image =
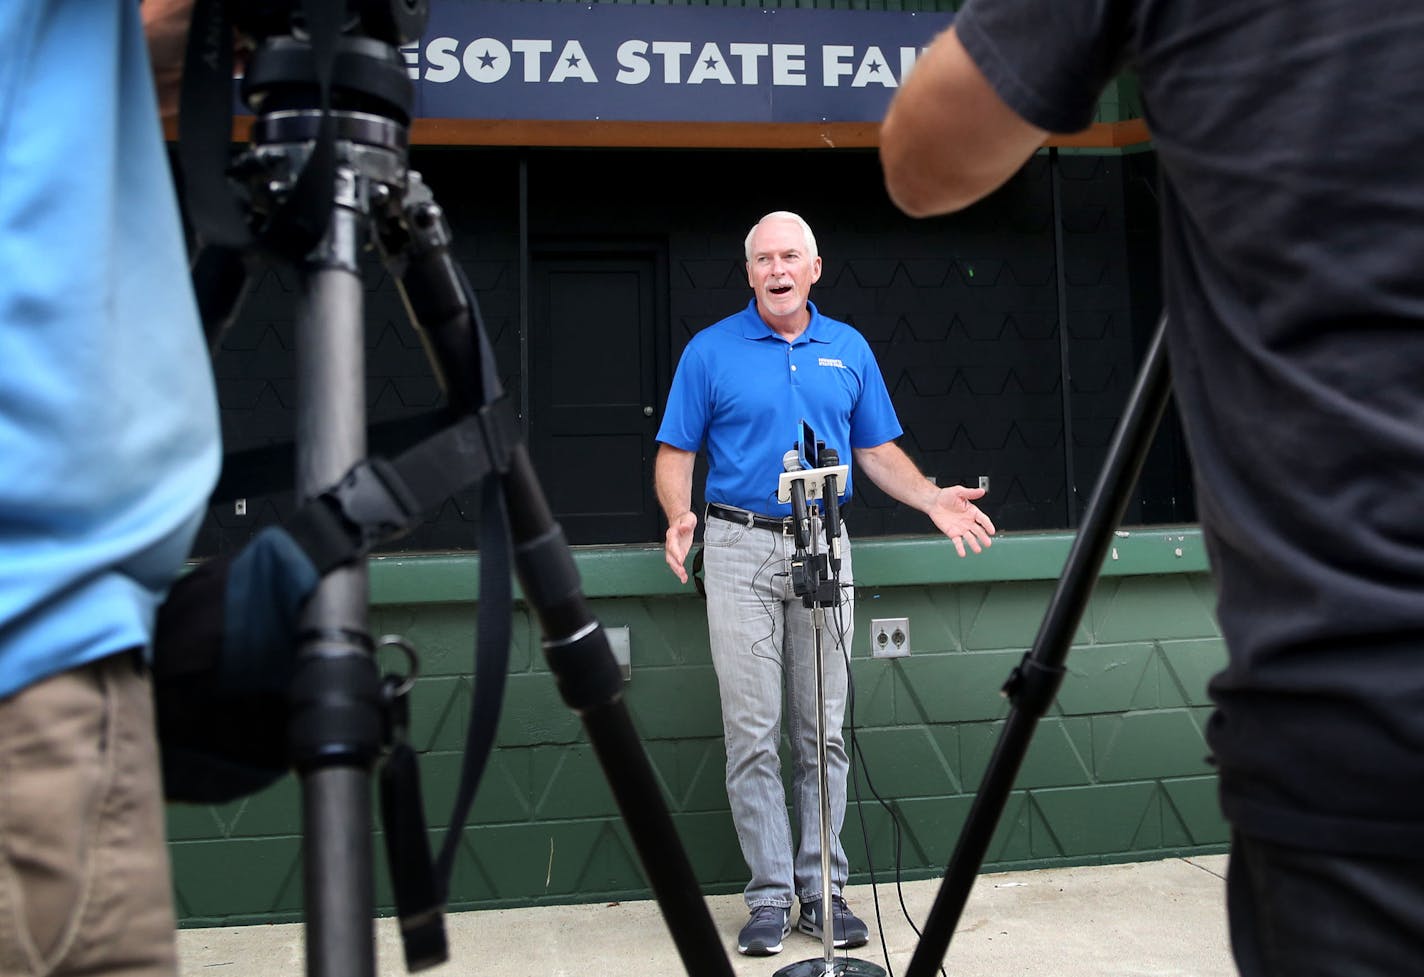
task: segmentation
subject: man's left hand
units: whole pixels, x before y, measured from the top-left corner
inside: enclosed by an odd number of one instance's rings
[[[928,513],[935,525],[953,542],[960,558],[966,556],[966,546],[976,554],[993,544],[991,538],[996,530],[990,517],[976,506],[973,501],[983,497],[986,491],[981,488],[972,489],[956,485],[940,489]]]

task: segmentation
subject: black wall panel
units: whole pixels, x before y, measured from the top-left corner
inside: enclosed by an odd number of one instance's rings
[[[693,333],[743,306],[750,296],[742,261],[743,237],[765,211],[787,209],[802,213],[816,232],[825,270],[811,296],[824,313],[856,325],[875,350],[905,430],[902,446],[941,484],[991,482],[984,506],[1002,530],[1060,529],[1077,523],[1158,311],[1153,157],[1037,156],[1001,190],[961,215],[918,221],[902,217],[885,195],[875,154],[867,151],[797,152],[532,150],[421,150],[411,157],[448,213],[461,265],[477,291],[505,384],[517,404],[522,394],[520,210],[521,166],[527,183],[527,238],[532,252],[549,243],[586,249],[657,248],[667,277],[659,292],[658,414],[677,358]],[[233,453],[290,439],[297,379],[293,350],[295,276],[273,269],[263,276],[217,361],[227,449]],[[372,256],[367,268],[368,412],[372,423],[417,415],[438,405],[439,391],[386,269]],[[237,515],[232,497],[213,505],[199,548],[209,554],[239,545],[290,507],[288,494],[265,492],[250,467],[232,464],[223,488],[247,499],[247,514]],[[1190,483],[1179,435],[1169,424],[1153,454],[1128,521],[1190,520]],[[848,517],[859,536],[932,531],[924,516],[895,505],[863,478]],[[409,550],[467,549],[475,546],[477,510],[466,493],[394,548]]]

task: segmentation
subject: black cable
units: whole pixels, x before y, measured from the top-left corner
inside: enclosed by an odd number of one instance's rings
[[[898,814],[877,792],[869,775],[864,753],[857,740],[852,735],[852,749],[858,757],[872,795],[891,818],[895,867],[895,882],[898,902],[906,921],[918,939],[922,935],[905,903],[903,891],[902,867],[902,841],[901,826]],[[869,857],[869,843],[862,813],[859,809],[861,803],[857,781],[853,786],[861,823],[863,840]],[[882,930],[881,936],[882,950],[885,954],[888,977],[894,977],[889,961]],[[878,894],[872,888],[877,916],[877,925],[881,924]],[[872,887],[875,883],[872,867],[871,872]],[[939,969],[944,974],[943,964]]]
[[[845,664],[847,680],[847,741],[850,746],[848,759],[853,762],[856,755],[860,756],[862,765],[865,761],[863,752],[859,749],[854,717],[855,687],[850,655],[845,638],[844,602],[839,600],[836,604],[836,638]],[[854,796],[871,885],[877,932],[888,977],[894,977],[885,936],[871,849],[857,782],[854,770],[849,778]],[[834,591],[839,594],[843,590],[850,591],[853,600],[853,587],[840,585],[839,570],[832,572]],[[898,850],[898,828],[896,834]]]
[[[778,556],[779,547],[774,537],[769,552],[753,575],[750,583],[752,591],[761,605],[768,619],[771,629],[767,635],[753,641],[750,647],[751,654],[766,660],[776,662],[777,658],[757,652],[757,647],[764,642],[776,637],[777,613],[771,603],[757,591],[757,579],[771,567],[774,559]],[[774,573],[773,577],[786,575]]]
[[[854,692],[854,680],[849,664],[849,658],[845,638],[845,623],[843,617],[843,603],[838,598],[835,603],[835,643],[840,650],[846,663],[847,707],[847,718],[849,722],[849,733],[852,744],[854,740],[854,714],[853,710]],[[840,582],[839,568],[831,569],[833,592],[839,596],[843,588]],[[879,927],[878,899],[875,895],[873,867],[871,871],[873,901],[876,906],[877,929]],[[852,753],[847,751],[848,780]],[[863,815],[859,811],[859,802],[857,797],[857,807],[863,830],[864,826]],[[847,854],[847,885],[849,882],[849,858]],[[849,958],[849,947],[844,949],[843,957]],[[884,949],[883,932],[881,936],[882,952]],[[834,926],[834,913],[829,925]],[[869,861],[869,851],[867,846],[867,861]],[[840,843],[839,836],[835,842]],[[843,741],[846,736],[843,731]],[[825,880],[826,885],[831,880]]]
[[[902,865],[902,827],[898,813],[877,791],[870,776],[868,762],[855,734],[854,711],[854,684],[849,651],[844,644],[844,622],[841,615],[841,604],[837,603],[837,631],[846,665],[848,685],[847,714],[849,725],[849,740],[852,759],[859,757],[856,771],[864,774],[870,793],[889,816],[892,831],[897,899],[903,915],[918,940],[923,936],[906,905],[903,892]],[[885,939],[877,888],[867,829],[857,780],[853,774],[851,780],[872,889],[872,896],[879,936],[888,977],[895,977]],[[939,968],[942,977],[947,977],[942,961]],[[840,589],[838,573],[834,578],[838,589]]]

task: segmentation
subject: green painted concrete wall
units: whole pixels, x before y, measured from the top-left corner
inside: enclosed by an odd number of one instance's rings
[[[1124,861],[1224,849],[1227,838],[1203,741],[1207,678],[1225,662],[1200,535],[1195,528],[1153,528],[1118,535],[1075,640],[1061,693],[1039,729],[985,864],[987,869]],[[1072,539],[1068,534],[1005,535],[984,555],[960,561],[946,543],[927,538],[866,540],[856,544],[858,611],[852,646],[855,735],[863,761],[843,834],[855,881],[941,876],[1008,711],[998,689],[1033,640]],[[457,864],[451,899],[453,909],[638,898],[648,895],[625,830],[576,717],[564,706],[543,663],[535,623],[521,605],[516,610],[511,670],[495,753],[483,779]],[[708,893],[739,891],[746,878],[725,798],[720,717],[701,601],[665,571],[660,548],[630,547],[575,551],[587,593],[603,626],[629,628],[632,670],[626,698],[700,880]],[[372,634],[402,633],[420,649],[423,670],[413,694],[412,740],[419,751],[427,814],[438,846],[453,799],[469,707],[479,558],[451,555],[378,559],[372,565]],[[187,926],[292,920],[302,916],[300,788],[288,777],[263,794],[223,807],[171,807],[169,826],[180,920]],[[908,617],[913,655],[903,659],[871,659],[868,633],[872,617]],[[378,905],[390,908],[389,888],[377,839]],[[864,773],[903,826],[898,850],[891,817],[870,791]]]

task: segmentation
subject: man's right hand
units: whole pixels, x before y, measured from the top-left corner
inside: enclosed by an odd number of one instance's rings
[[[698,522],[697,516],[689,509],[677,517],[671,522],[665,537],[665,559],[669,567],[683,584],[688,583],[688,574],[684,564],[692,545],[694,532]]]

